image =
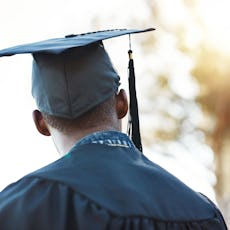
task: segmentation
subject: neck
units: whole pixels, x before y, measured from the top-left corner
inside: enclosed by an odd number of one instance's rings
[[[74,145],[77,142],[84,137],[95,132],[104,131],[111,131],[111,130],[115,131],[119,131],[121,130],[120,128],[107,125],[99,127],[92,127],[88,129],[80,130],[74,130],[67,134],[65,133],[63,133],[56,129],[52,128],[50,129],[52,138],[57,150],[61,156],[62,156],[69,152],[70,150]]]

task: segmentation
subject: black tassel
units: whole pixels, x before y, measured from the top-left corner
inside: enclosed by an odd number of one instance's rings
[[[131,48],[128,52],[129,56],[129,94],[130,98],[129,113],[128,132],[129,135],[137,148],[142,152],[142,148],[140,132],[139,123],[138,106],[136,94],[135,78],[134,63],[132,55],[132,51]]]

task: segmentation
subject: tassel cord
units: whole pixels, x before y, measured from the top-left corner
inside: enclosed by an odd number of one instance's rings
[[[142,152],[142,148],[140,132],[139,123],[138,105],[136,93],[135,79],[134,62],[132,56],[132,50],[130,50],[128,51],[129,57],[129,86],[130,106],[129,122],[128,127],[128,132],[136,147]]]

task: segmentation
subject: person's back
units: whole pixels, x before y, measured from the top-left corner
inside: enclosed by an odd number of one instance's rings
[[[126,135],[116,131],[96,132],[84,138],[74,146],[68,154],[54,163],[27,176],[12,186],[3,191],[0,197],[1,208],[0,215],[0,223],[1,229],[14,229],[17,222],[17,229],[128,229],[222,229],[226,229],[220,213],[205,197],[193,191],[159,166],[151,162],[138,151]]]
[[[121,121],[127,113],[128,109],[127,97],[124,90],[118,90],[119,84],[119,77],[113,67],[100,39],[124,34],[140,32],[136,31],[115,30],[83,35],[57,40],[51,40],[23,47],[18,47],[0,52],[0,56],[28,52],[32,52],[34,57],[32,83],[32,92],[39,109],[33,112],[34,121],[37,129],[41,134],[52,137],[58,151],[63,157],[49,165],[26,176],[17,182],[10,185],[0,193],[0,229],[6,230],[75,229],[127,229],[195,229],[203,229],[214,230],[227,229],[220,211],[204,196],[193,191],[176,178],[160,167],[147,159],[126,134],[121,133]],[[84,42],[92,41],[82,48],[82,38]],[[63,50],[64,45],[68,46]]]

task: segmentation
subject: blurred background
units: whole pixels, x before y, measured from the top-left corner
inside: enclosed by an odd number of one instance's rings
[[[51,38],[97,30],[120,28],[143,28],[154,27],[157,31],[132,36],[132,46],[134,54],[142,140],[144,145],[144,154],[152,160],[159,164],[178,177],[191,188],[206,195],[218,205],[223,213],[226,221],[230,227],[230,99],[230,82],[229,78],[230,70],[230,18],[229,13],[230,1],[226,0],[130,0],[124,1],[120,0],[112,1],[42,0],[38,1],[28,0],[9,0],[1,3],[0,26],[0,49],[15,45]],[[36,107],[30,94],[31,55],[19,55],[0,59],[0,95],[1,115],[0,124],[1,128],[0,175],[0,189],[17,180],[24,175],[59,158],[50,138],[43,137],[36,133],[32,120],[31,112]],[[122,79],[122,87],[127,89],[127,73],[129,41],[127,37],[106,40],[105,45]],[[124,131],[126,131],[126,122],[124,122]]]

